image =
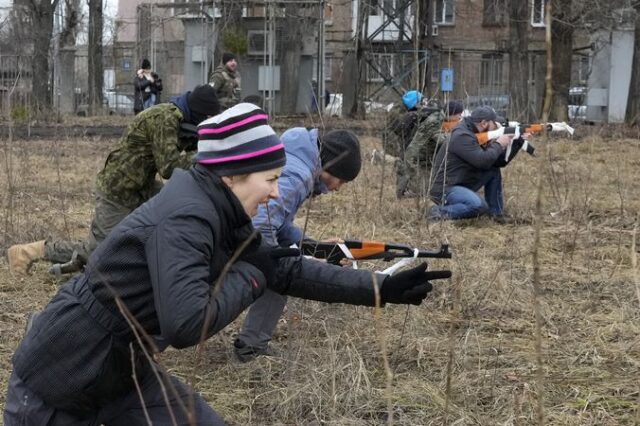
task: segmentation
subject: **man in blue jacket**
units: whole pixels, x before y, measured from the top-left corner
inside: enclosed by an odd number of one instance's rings
[[[284,144],[287,162],[279,181],[279,198],[270,201],[267,206],[262,205],[253,220],[254,227],[259,230],[268,244],[275,246],[287,246],[300,243],[304,236],[303,231],[293,223],[299,209],[308,197],[341,189],[342,185],[355,179],[361,170],[361,158],[359,142],[355,134],[346,130],[332,130],[320,136],[317,129],[292,128],[282,134],[281,140]],[[276,326],[286,304],[287,297],[267,289],[264,294],[251,305],[241,331],[234,343],[235,353],[240,361],[247,362],[262,354],[271,354],[269,344]]]

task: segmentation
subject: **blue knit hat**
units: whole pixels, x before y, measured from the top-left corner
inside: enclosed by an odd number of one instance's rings
[[[423,96],[421,92],[414,90],[410,90],[412,91],[408,91],[403,95],[402,99],[404,104],[406,108],[410,110],[416,107],[417,104],[422,100]]]
[[[220,114],[203,121],[198,127],[198,152],[195,157],[195,162],[208,165],[214,167],[218,175],[225,176],[244,174],[268,170],[284,166],[286,160],[284,146],[274,131],[268,124],[268,115],[261,109],[255,105],[248,103],[240,103],[226,110]]]

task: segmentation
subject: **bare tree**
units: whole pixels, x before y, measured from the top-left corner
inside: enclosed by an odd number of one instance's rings
[[[75,46],[77,36],[82,15],[80,11],[80,0],[64,0],[65,7],[64,26],[60,34],[60,47]]]
[[[510,105],[510,117],[522,121],[529,121],[531,114],[528,98],[528,87],[529,65],[528,49],[529,43],[529,15],[528,2],[517,0],[510,0],[509,9],[509,83]]]
[[[569,90],[571,81],[572,58],[573,48],[574,24],[571,19],[572,15],[573,0],[551,0],[552,7],[551,18],[551,57],[553,65],[551,74],[552,78],[552,86],[553,90],[551,102],[551,107],[549,119],[560,121],[568,121]],[[545,92],[545,98],[549,94]]]
[[[88,49],[88,83],[89,109],[91,116],[101,109],[102,105],[103,96],[102,92],[103,88],[102,38],[103,28],[103,0],[88,0],[89,10]]]
[[[285,6],[285,26],[286,30],[283,36],[283,42],[280,55],[281,57],[282,70],[281,81],[290,83],[281,85],[281,113],[296,113],[297,96],[298,97],[300,59],[303,45],[302,37],[303,29],[308,27],[310,23],[306,15],[306,8],[300,4],[290,3]],[[318,101],[320,105],[322,101]]]
[[[632,70],[625,117],[625,122],[630,125],[636,125],[640,124],[640,2],[636,2],[633,6],[635,10],[634,47],[632,66]]]
[[[35,114],[42,113],[50,108],[52,101],[52,95],[50,87],[50,54],[53,26],[53,14],[59,0],[32,0],[23,4],[23,10],[27,16],[30,30],[29,32],[33,48],[32,71],[32,102]]]

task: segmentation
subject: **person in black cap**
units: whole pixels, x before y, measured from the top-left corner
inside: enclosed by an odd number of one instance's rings
[[[207,84],[173,98],[169,103],[160,104],[147,109],[135,117],[115,149],[108,155],[103,168],[98,174],[96,182],[96,197],[93,217],[88,238],[84,241],[43,240],[32,243],[14,245],[7,250],[11,273],[23,275],[27,274],[33,262],[43,259],[54,263],[52,274],[76,272],[85,264],[89,255],[116,225],[133,210],[157,193],[163,184],[155,179],[157,173],[164,179],[170,179],[174,168],[190,168],[198,139],[196,125],[219,112],[220,107],[213,88]]]
[[[223,111],[240,102],[241,96],[240,77],[237,70],[238,64],[236,56],[232,53],[226,51],[222,56],[222,62],[214,71],[209,79],[209,83],[215,90]]]
[[[396,168],[396,195],[398,199],[405,197],[422,196],[428,193],[428,180],[436,152],[448,136],[453,126],[459,123],[463,109],[462,103],[458,101],[450,101],[447,106],[446,114],[438,108],[419,123],[418,128],[404,154],[404,161],[400,161]]]
[[[347,130],[332,130],[320,136],[318,129],[292,128],[283,133],[281,137],[287,158],[287,162],[279,182],[279,198],[271,200],[267,206],[261,206],[253,221],[254,227],[261,232],[263,239],[273,246],[288,246],[299,243],[305,236],[302,231],[293,221],[299,209],[307,198],[333,191],[337,191],[346,183],[354,180],[360,172],[362,163],[359,140],[355,134]],[[249,361],[260,355],[268,355],[274,353],[268,345],[287,301],[286,296],[267,290],[250,308],[242,328],[234,342],[234,350],[237,358],[243,362]]]
[[[431,208],[428,218],[433,220],[470,218],[488,214],[500,222],[504,219],[501,171],[495,164],[501,155],[503,155],[513,136],[503,135],[483,146],[479,144],[476,133],[497,129],[497,121],[502,121],[491,107],[483,106],[475,109],[469,117],[464,118],[458,126],[453,129],[449,142],[439,150],[434,161],[433,182],[430,192],[430,198],[436,204]],[[484,200],[476,193],[484,186]]]

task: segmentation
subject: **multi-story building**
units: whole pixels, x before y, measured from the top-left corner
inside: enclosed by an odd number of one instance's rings
[[[151,1],[119,1],[115,51],[119,53],[116,61],[119,65],[116,79],[120,87],[131,85],[135,72],[143,58],[150,59],[153,68],[162,76],[165,90],[164,97],[191,89],[197,84],[206,83],[213,68],[218,65],[213,59],[221,56],[223,44],[236,46],[234,50],[243,52],[239,56],[242,96],[261,94],[276,112],[282,108],[284,79],[289,75],[296,75],[297,99],[292,101],[299,112],[307,112],[312,102],[312,90],[319,49],[318,35],[320,26],[320,1],[297,2],[295,6],[266,1],[242,1],[240,22],[231,28],[218,3],[204,5],[194,1],[194,6],[174,7],[165,2]],[[282,63],[289,57],[292,34],[297,38],[299,50],[298,58],[294,60],[295,70],[284,69]],[[292,30],[293,24],[304,24],[298,33]]]
[[[404,90],[419,88],[427,91],[429,97],[443,97],[443,88],[452,90],[448,95],[453,98],[464,99],[470,107],[483,103],[491,104],[498,109],[505,110],[509,102],[508,90],[509,70],[509,21],[508,0],[433,0],[428,2],[417,0],[353,0],[349,2],[335,2],[334,9],[342,8],[340,15],[349,17],[333,23],[331,31],[342,36],[350,31],[350,36],[335,40],[326,51],[332,63],[331,86],[337,91],[348,91],[356,76],[343,74],[335,59],[344,57],[346,52],[354,52],[358,43],[363,63],[361,79],[364,83],[363,95],[373,100],[396,101]],[[528,0],[527,18],[528,22],[529,97],[533,110],[539,110],[543,93],[545,66],[545,0]],[[589,66],[590,50],[578,50],[574,56],[573,81],[576,85],[585,84]],[[589,45],[589,41],[577,34],[575,48]],[[443,85],[443,69],[452,86]],[[419,10],[427,4],[430,10]]]

